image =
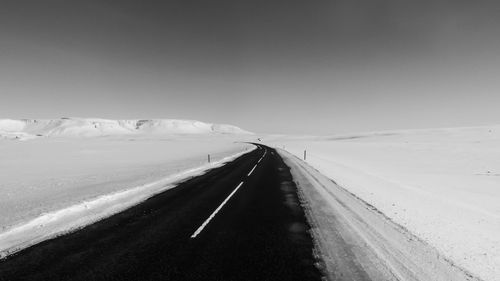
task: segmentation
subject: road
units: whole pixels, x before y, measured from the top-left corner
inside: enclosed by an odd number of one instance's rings
[[[271,148],[259,145],[256,149],[219,168],[214,169],[201,176],[190,179],[176,187],[153,197],[142,203],[125,211],[75,232],[38,244],[0,262],[0,280],[208,280],[321,280],[322,274],[316,266],[318,262],[313,254],[313,242],[308,230],[310,228],[298,199],[296,188],[288,168],[278,154]]]

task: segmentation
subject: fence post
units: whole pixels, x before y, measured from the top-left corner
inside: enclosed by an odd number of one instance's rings
[[[209,153],[208,155],[208,163],[212,162],[211,161],[211,158]]]
[[[308,151],[304,150],[304,155],[303,156],[304,162],[306,160],[307,156],[307,152]]]

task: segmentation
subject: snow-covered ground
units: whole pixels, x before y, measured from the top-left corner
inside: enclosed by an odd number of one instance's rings
[[[218,159],[177,173],[160,178],[138,186],[121,189],[113,192],[106,192],[103,194],[68,204],[68,206],[54,210],[50,210],[31,218],[27,218],[22,222],[1,232],[0,230],[0,258],[16,252],[29,246],[78,228],[82,227],[126,209],[159,193],[174,187],[180,182],[190,177],[198,176],[207,170],[224,165],[226,162],[231,161],[250,150],[256,148],[243,147],[239,146],[239,152]],[[68,197],[63,199],[65,204],[71,202]],[[46,204],[43,200],[39,204]]]
[[[197,121],[166,119],[138,120],[115,120],[80,118],[47,119],[49,120],[26,119],[20,120],[0,119],[0,198],[0,231],[34,216],[100,195],[144,184],[206,163],[208,153],[214,161],[248,148],[248,145],[234,142],[253,138],[251,134],[235,126],[205,123]]]
[[[53,139],[49,138],[25,141],[0,140],[0,231],[9,227],[46,212],[54,210],[101,195],[145,184],[207,163],[207,155],[211,154],[212,162],[252,147],[246,144],[234,143],[237,137],[193,136],[187,137],[124,139]]]
[[[303,157],[303,150],[307,149],[307,162],[348,190],[373,205],[394,221],[403,226],[434,247],[456,264],[485,280],[500,280],[500,125],[487,127],[402,131],[328,137],[276,137],[267,139],[268,144],[283,148],[299,157]]]

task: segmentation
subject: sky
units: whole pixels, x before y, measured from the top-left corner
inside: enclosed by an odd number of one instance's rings
[[[66,116],[120,119],[151,118],[193,119],[209,122],[233,124],[254,132],[323,135],[363,131],[500,124],[500,2],[480,0],[333,0],[327,1],[305,0],[214,0],[210,1],[180,0],[30,0],[0,1],[0,118],[56,118]]]

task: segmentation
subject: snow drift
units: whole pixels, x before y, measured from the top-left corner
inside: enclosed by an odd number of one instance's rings
[[[24,119],[18,120],[4,119],[0,119],[0,138],[19,139],[26,139],[40,137],[92,137],[122,135],[141,135],[139,134],[154,135],[183,134],[249,134],[251,133],[233,125],[207,123],[191,120],[161,119],[125,120],[91,119],[93,118],[62,118],[58,119]]]

